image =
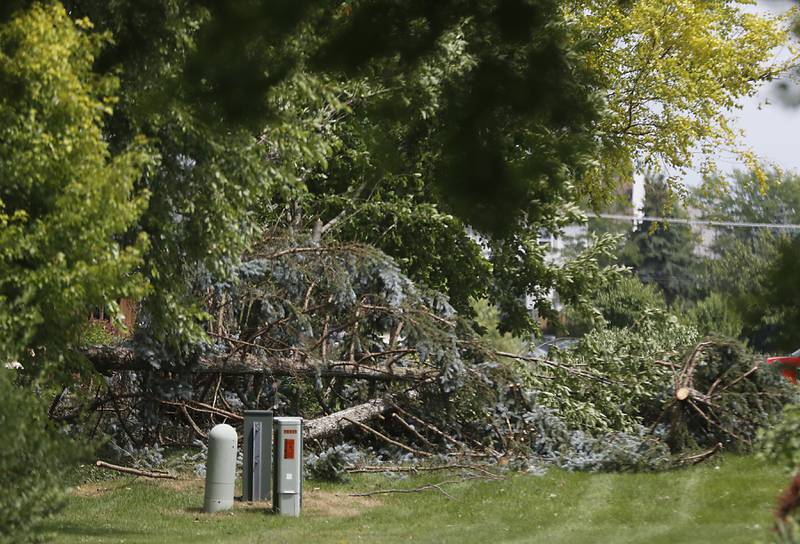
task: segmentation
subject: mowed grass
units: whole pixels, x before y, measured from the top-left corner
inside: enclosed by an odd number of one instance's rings
[[[452,499],[434,489],[418,493],[380,495],[368,498],[349,497],[347,493],[389,488],[408,488],[457,479],[452,473],[397,480],[375,475],[356,478],[344,485],[322,485],[307,481],[304,516],[296,519],[271,515],[265,505],[249,506],[238,503],[233,512],[210,515],[201,513],[203,482],[156,482],[124,478],[76,487],[65,510],[45,527],[55,542],[240,543],[306,542],[311,543],[388,542],[480,543],[491,542],[592,543],[738,543],[769,542],[773,503],[790,478],[784,471],[751,457],[725,456],[691,468],[655,474],[585,474],[553,470],[542,476],[513,474],[500,481],[467,481],[442,486]]]

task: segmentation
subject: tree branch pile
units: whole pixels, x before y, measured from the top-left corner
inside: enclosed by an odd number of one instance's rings
[[[643,417],[642,424],[651,426],[651,434],[612,430],[594,436],[568,426],[560,414],[539,401],[542,391],[530,389],[529,376],[541,387],[581,384],[581,391],[625,390],[626,386],[586,361],[570,359],[551,360],[533,355],[487,351],[467,323],[460,322],[444,297],[421,291],[383,254],[361,246],[289,245],[287,240],[266,237],[262,249],[256,248],[240,267],[239,282],[207,291],[209,343],[180,353],[168,353],[140,332],[130,345],[94,346],[82,351],[95,369],[107,377],[89,385],[84,405],[67,399],[53,412],[72,422],[87,414],[92,433],[108,428],[126,449],[157,445],[186,447],[205,439],[208,429],[222,421],[239,426],[245,409],[271,409],[276,413],[304,416],[308,444],[320,452],[332,444],[353,443],[385,456],[387,460],[428,459],[441,454],[467,465],[477,459],[494,463],[531,464],[535,458],[586,470],[635,470],[668,464],[669,451],[654,433],[660,424],[668,425],[668,442],[674,453],[705,449],[673,461],[679,464],[703,460],[717,451],[718,442],[733,450],[748,442],[772,404],[781,402],[751,359],[736,345],[714,340],[699,343],[678,363],[670,360],[651,363],[653,370],[672,372],[671,399],[659,417]]]
[[[737,342],[711,339],[698,343],[689,350],[679,364],[668,363],[673,374],[673,386],[672,397],[665,405],[663,412],[655,423],[668,422],[669,428],[667,440],[674,452],[690,448],[723,446],[735,450],[745,450],[750,447],[758,429],[767,423],[770,414],[776,413],[788,398],[790,392],[781,377],[767,369],[760,369],[761,363]]]

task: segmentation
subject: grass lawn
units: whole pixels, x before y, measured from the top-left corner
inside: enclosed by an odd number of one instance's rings
[[[382,495],[366,498],[347,497],[347,493],[385,488],[413,487],[456,478],[445,474],[396,480],[374,475],[359,477],[344,485],[329,485],[307,482],[303,518],[295,519],[270,515],[265,507],[238,504],[233,512],[210,515],[201,513],[203,481],[157,482],[120,478],[75,487],[66,509],[45,527],[55,542],[242,543],[302,542],[315,543],[384,542],[484,543],[509,542],[574,543],[736,543],[769,542],[773,501],[789,480],[787,473],[751,457],[725,456],[696,467],[657,474],[589,474],[551,470],[544,476],[514,474],[501,481],[471,481],[443,486],[452,499],[434,489],[419,493]]]

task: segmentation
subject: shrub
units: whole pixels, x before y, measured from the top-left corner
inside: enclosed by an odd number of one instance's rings
[[[717,335],[732,338],[737,338],[741,335],[743,326],[741,315],[723,295],[714,292],[691,308],[688,312],[688,317],[702,335]]]
[[[598,291],[591,298],[590,304],[594,310],[594,315],[587,315],[586,310],[579,310],[571,309],[567,311],[567,328],[572,336],[579,336],[590,331],[600,324],[604,324],[609,327],[621,328],[632,327],[646,315],[650,315],[654,313],[666,314],[666,306],[663,295],[659,289],[653,285],[645,284],[636,276],[625,276],[603,289]]]
[[[63,476],[66,467],[76,460],[81,451],[57,433],[50,425],[45,407],[30,389],[20,387],[12,383],[12,372],[0,368],[0,442],[3,446],[0,463],[0,543],[18,543],[35,541],[37,537],[37,526],[44,519],[58,510],[62,503],[64,485]]]
[[[800,404],[793,403],[785,406],[781,420],[768,429],[763,429],[759,434],[759,441],[761,449],[760,455],[781,464],[795,472],[800,466]]]
[[[328,449],[318,454],[313,454],[308,457],[305,462],[305,469],[308,475],[313,479],[329,481],[341,481],[346,473],[345,470],[348,466],[351,466],[359,459],[360,455],[357,449],[351,445],[347,444],[339,444]]]

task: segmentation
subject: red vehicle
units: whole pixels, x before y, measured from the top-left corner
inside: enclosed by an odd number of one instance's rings
[[[768,364],[777,364],[781,366],[783,370],[783,375],[794,384],[798,383],[797,373],[800,366],[800,349],[787,356],[770,357],[766,359]]]

